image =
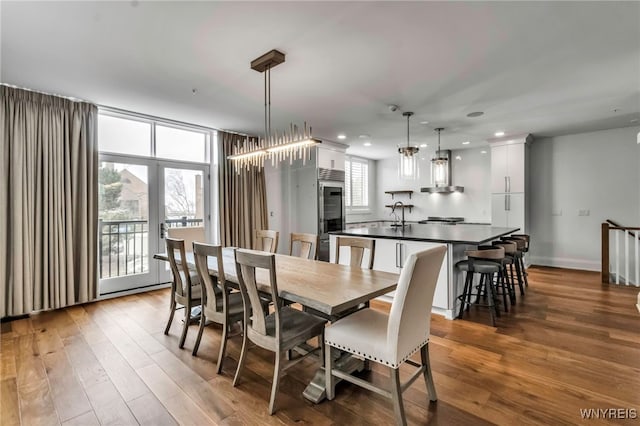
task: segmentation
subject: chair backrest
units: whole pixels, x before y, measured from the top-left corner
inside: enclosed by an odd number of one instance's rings
[[[363,267],[363,268],[372,269],[375,255],[375,240],[355,237],[342,237],[338,236],[336,239],[335,263],[338,264],[340,259],[341,247],[350,247],[350,261],[349,265]],[[365,255],[365,249],[369,249],[369,258],[367,264],[363,266],[364,253]]]
[[[193,250],[196,267],[197,272],[199,276],[202,289],[202,305],[204,309],[210,310],[216,312],[225,312],[228,304],[228,296],[224,271],[222,247],[203,243],[193,242]],[[210,258],[215,258],[217,262],[217,276],[213,278],[210,274],[208,265]],[[220,299],[219,301],[215,291],[216,287],[220,289]]]
[[[192,242],[206,242],[205,230],[203,226],[191,226],[189,227],[185,227],[167,228],[167,235],[171,238],[176,239],[180,239],[184,240],[185,250],[190,251],[192,248]]]
[[[429,339],[431,312],[435,289],[447,248],[443,245],[411,254],[408,258],[402,270],[390,312],[387,333],[387,341],[388,349],[398,362],[403,361],[397,358],[411,353]]]
[[[505,254],[515,254],[517,251],[517,245],[515,242],[505,241],[495,241],[491,244],[494,246],[499,246],[504,248],[505,252]]]
[[[256,230],[256,234],[254,244],[254,249],[271,253],[276,253],[278,246],[279,232],[272,230]]]
[[[473,250],[466,250],[465,255],[470,258],[490,260],[502,260],[505,256],[505,248],[500,246],[492,246],[492,248]]]
[[[294,243],[299,243],[299,248],[298,257],[314,260],[317,258],[317,254],[319,238],[318,235],[305,233],[291,233],[290,244],[290,248],[289,255],[292,256],[294,255]]]
[[[173,276],[172,290],[178,295],[184,297],[191,296],[191,280],[186,260],[184,240],[181,239],[165,238],[167,253],[169,260],[170,266]]]
[[[279,310],[281,306],[281,300],[278,296],[277,284],[275,270],[275,255],[271,254],[263,254],[237,249],[234,252],[237,276],[239,285],[242,295],[245,314],[252,311],[251,320],[247,322],[247,328],[250,328],[253,332],[263,336],[267,336],[266,323],[266,317],[269,313],[262,305],[257,285],[256,274],[256,269],[263,269],[268,271],[269,283],[274,309],[276,328],[276,339],[280,338],[280,325]]]

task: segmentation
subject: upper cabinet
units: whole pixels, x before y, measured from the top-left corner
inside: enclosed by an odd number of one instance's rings
[[[345,155],[344,151],[329,149],[319,146],[318,151],[317,164],[319,168],[344,171],[345,169]]]
[[[491,163],[492,193],[518,193],[525,192],[525,154],[526,146],[524,142],[516,143],[501,145],[494,145],[491,149]]]

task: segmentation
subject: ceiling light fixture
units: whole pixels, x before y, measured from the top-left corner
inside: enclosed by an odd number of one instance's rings
[[[467,117],[472,118],[478,117],[483,115],[485,113],[481,111],[475,111],[477,112],[472,112],[466,115]]]
[[[483,150],[482,149],[481,154],[487,154],[487,151]]]
[[[505,135],[505,132],[503,131],[497,131],[496,133],[495,131],[495,136],[497,137],[501,137]]]
[[[441,155],[440,144],[440,136],[441,132],[445,128],[437,128],[434,130],[438,132],[438,148],[435,154],[435,156],[431,161],[431,172],[432,184],[436,187],[441,187],[449,185],[449,161],[448,157]]]
[[[345,134],[338,134],[337,138],[340,140],[345,140],[347,138]]]
[[[372,145],[371,142],[364,142],[363,145],[367,147]]]
[[[414,180],[419,177],[418,162],[417,153],[419,152],[419,148],[414,146],[410,146],[409,121],[414,112],[403,112],[403,116],[407,117],[407,147],[398,147],[399,159],[399,176],[401,179]]]
[[[425,148],[429,145],[425,144],[421,144],[420,146],[421,148]]]
[[[235,146],[233,154],[226,158],[232,160],[239,174],[241,168],[258,167],[263,167],[266,158],[270,159],[274,167],[279,161],[288,159],[291,164],[296,159],[303,159],[303,165],[310,156],[310,147],[322,142],[312,137],[311,127],[304,123],[304,129],[298,129],[297,125],[291,124],[289,130],[280,135],[271,133],[271,91],[270,72],[273,67],[285,62],[285,54],[274,49],[252,61],[250,66],[253,70],[264,73],[265,111],[265,136],[256,143],[250,143],[248,136],[241,146]]]
[[[462,142],[462,145],[469,145],[470,143],[470,141],[466,141]]]

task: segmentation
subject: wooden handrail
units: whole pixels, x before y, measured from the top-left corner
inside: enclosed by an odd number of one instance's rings
[[[609,229],[619,230],[634,231],[640,231],[640,228],[636,227],[625,227],[619,224],[612,220],[608,219],[607,218],[606,222],[612,225],[613,225],[613,227],[609,227]],[[634,232],[630,232],[634,237],[639,239],[640,241],[640,235],[639,235]]]

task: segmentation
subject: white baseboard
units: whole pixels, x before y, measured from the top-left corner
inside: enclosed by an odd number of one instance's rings
[[[546,266],[580,270],[595,271],[600,271],[600,262],[581,259],[549,257],[539,256],[528,256],[530,264],[535,265]]]

